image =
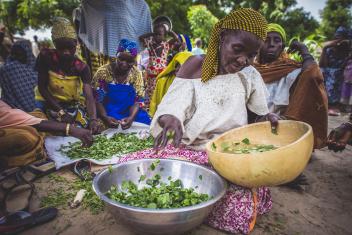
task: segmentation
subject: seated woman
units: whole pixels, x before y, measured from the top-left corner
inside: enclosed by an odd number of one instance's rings
[[[266,37],[267,23],[264,17],[254,10],[245,8],[233,11],[214,26],[210,38],[208,52],[205,58],[200,56],[192,56],[182,65],[167,93],[159,105],[151,123],[151,132],[155,139],[155,148],[166,147],[157,154],[152,148],[125,156],[118,161],[122,162],[140,158],[167,158],[171,156],[201,164],[208,165],[208,159],[205,151],[205,144],[219,135],[231,129],[248,124],[247,109],[256,114],[258,120],[264,117],[272,123],[272,128],[276,128],[278,121],[278,115],[270,114],[267,106],[265,85],[259,73],[250,65]],[[262,187],[255,189],[249,189],[230,184],[227,194],[216,204],[207,221],[210,226],[233,233],[241,233],[248,234],[253,228],[257,214],[263,214],[269,211],[272,205],[270,193],[268,188]],[[170,131],[173,135],[171,145],[167,145]],[[183,144],[187,147],[179,149]]]
[[[82,128],[78,128],[73,125],[37,118],[19,109],[12,108],[6,103],[0,99],[0,156],[0,165],[3,167],[9,167],[22,166],[43,158],[46,157],[43,136],[37,131],[61,133],[63,135],[69,135],[80,139],[85,146],[90,146],[93,141],[91,131]]]
[[[149,115],[152,117],[155,113],[163,97],[172,83],[176,76],[176,74],[180,68],[182,64],[184,64],[189,57],[192,56],[192,53],[187,51],[183,51],[185,52],[180,52],[176,54],[166,68],[157,76],[156,81],[156,85],[152,98],[150,102]]]
[[[41,51],[37,59],[36,66],[38,73],[38,86],[35,91],[36,97],[36,107],[45,113],[49,119],[53,119],[60,122],[73,123],[81,127],[91,129],[94,133],[98,133],[100,125],[96,117],[96,109],[95,102],[91,85],[91,76],[90,71],[87,65],[75,56],[77,43],[75,30],[67,19],[63,18],[57,18],[52,28],[52,39],[56,49],[45,49]]]
[[[286,34],[283,28],[277,24],[268,24],[268,34],[264,44],[261,48],[255,64],[255,67],[262,76],[270,95],[268,99],[269,110],[288,119],[306,122],[312,126],[314,132],[315,144],[315,148],[321,148],[325,146],[327,133],[327,114],[328,110],[327,103],[327,96],[324,85],[324,79],[318,65],[310,54],[308,49],[304,44],[297,41],[293,41],[290,46],[288,52],[292,51],[296,51],[302,56],[303,62],[299,63],[290,59],[284,49],[286,41]]]
[[[149,125],[151,121],[146,111],[142,109],[143,105],[144,89],[143,79],[141,74],[136,67],[137,45],[136,43],[123,38],[119,44],[116,56],[116,62],[112,62],[99,68],[95,75],[94,74],[93,82],[96,92],[96,103],[99,115],[108,127],[117,127],[119,123],[123,129],[128,129],[134,121]]]
[[[20,109],[29,112],[33,111],[35,107],[35,100],[34,89],[38,82],[38,75],[34,68],[35,62],[35,58],[32,52],[31,45],[30,41],[24,40],[20,40],[15,42],[11,49],[11,52],[4,65],[0,67],[0,86],[2,90],[1,95],[1,99],[12,107]]]

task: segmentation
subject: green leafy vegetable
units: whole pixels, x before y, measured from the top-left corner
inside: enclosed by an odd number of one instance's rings
[[[225,142],[221,143],[221,151],[226,153],[237,154],[242,154],[257,153],[264,152],[276,149],[276,148],[278,148],[273,145],[256,144],[252,144],[250,140],[247,137],[240,142],[232,142],[234,143],[229,142]]]
[[[130,181],[124,181],[122,184],[122,190],[119,190],[116,186],[112,186],[106,195],[111,199],[127,205],[138,207],[156,209],[178,208],[183,207],[195,205],[209,200],[211,197],[206,194],[202,194],[195,192],[193,188],[189,188],[187,189],[183,188],[182,181],[178,179],[174,181],[171,181],[171,177],[168,177],[169,181],[169,185],[160,181],[161,175],[157,174],[150,179],[147,179],[147,183],[151,187],[145,187],[141,189],[138,189],[137,185]]]
[[[139,181],[140,182],[145,180],[146,178],[146,176],[145,175],[141,175]]]
[[[85,189],[86,191],[85,195],[83,199],[82,204],[83,208],[88,208],[92,214],[97,214],[104,210],[104,204],[102,200],[97,196],[93,190],[92,185],[92,177],[89,178],[89,180],[82,181],[77,179],[73,182],[70,182],[65,178],[54,173],[51,173],[48,177],[53,186],[60,187],[49,191],[47,195],[42,198],[41,199],[40,207],[61,207],[68,206],[68,203],[72,201],[77,192],[81,189]]]
[[[63,146],[60,147],[59,151],[65,155],[72,159],[87,158],[98,160],[102,160],[110,158],[114,155],[121,155],[153,147],[153,139],[154,138],[150,137],[144,140],[139,138],[133,133],[128,134],[116,133],[112,137],[108,139],[106,135],[101,135],[94,138],[94,142],[92,146],[87,148],[82,147],[82,143],[80,141],[73,143],[69,143],[69,145]]]
[[[241,142],[247,145],[250,145],[250,140],[247,138],[246,138],[241,141]]]
[[[150,168],[150,170],[154,171],[155,169],[156,168],[154,163],[152,163],[149,168]]]

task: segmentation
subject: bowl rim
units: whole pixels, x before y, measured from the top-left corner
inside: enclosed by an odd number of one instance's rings
[[[259,152],[247,154],[235,154],[222,152],[214,151],[213,150],[211,146],[213,143],[230,132],[234,130],[248,128],[249,126],[253,126],[267,124],[269,121],[254,123],[235,128],[232,129],[227,131],[214,139],[210,141],[206,144],[206,151],[208,152],[217,153],[221,153],[223,157],[224,156],[228,157],[229,156],[233,157],[233,155],[236,155],[236,157],[246,157],[254,155],[261,155],[268,154],[268,152],[273,153],[271,152],[282,150],[291,146],[295,144],[299,141],[307,137],[312,131],[312,127],[307,123],[301,121],[289,120],[279,120],[279,123],[284,123],[293,122],[303,124],[303,125],[308,127],[308,129],[301,137],[297,139],[293,142],[287,145],[282,146],[276,149],[264,152]],[[210,160],[210,156],[208,156],[209,158],[209,162]]]
[[[136,212],[153,213],[171,213],[184,212],[191,211],[199,209],[204,208],[215,203],[221,199],[225,194],[227,190],[228,186],[227,181],[222,177],[215,171],[204,166],[187,161],[183,160],[175,159],[148,158],[147,158],[138,159],[120,163],[113,165],[113,169],[120,167],[120,166],[132,164],[141,161],[148,160],[152,160],[154,161],[159,159],[161,161],[168,161],[172,162],[176,161],[178,162],[182,162],[202,168],[208,171],[216,177],[222,182],[224,187],[217,196],[205,202],[200,203],[196,205],[178,208],[164,209],[152,209],[148,208],[136,207],[121,203],[116,201],[109,198],[104,194],[98,190],[98,179],[104,175],[108,173],[109,169],[108,168],[102,171],[95,176],[92,184],[93,190],[100,199],[106,203],[110,205]]]

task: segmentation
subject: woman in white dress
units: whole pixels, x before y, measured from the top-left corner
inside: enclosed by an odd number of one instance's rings
[[[208,165],[208,159],[204,147],[206,143],[215,137],[231,129],[248,124],[248,113],[255,114],[255,120],[266,119],[272,123],[272,127],[276,128],[278,121],[278,116],[269,112],[266,99],[267,93],[265,85],[260,75],[251,65],[259,49],[266,37],[267,31],[267,23],[264,17],[252,9],[241,9],[232,12],[214,26],[210,39],[207,56],[191,56],[180,69],[175,79],[158,107],[151,124],[151,132],[155,139],[155,147],[164,149],[158,153],[151,149],[131,154],[120,159],[120,162],[143,158],[177,158],[190,161],[204,165]],[[254,227],[256,216],[267,212],[272,208],[272,203],[269,189],[262,187],[255,189],[248,189],[231,184],[225,196],[215,206],[207,221],[210,226],[233,233],[243,233],[248,234]],[[168,136],[171,131],[173,135],[172,144],[168,145]]]

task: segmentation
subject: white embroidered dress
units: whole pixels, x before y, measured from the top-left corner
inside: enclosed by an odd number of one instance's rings
[[[181,122],[183,130],[182,142],[194,149],[199,150],[204,150],[205,145],[208,141],[225,132],[231,129],[248,124],[247,109],[259,115],[264,115],[268,113],[267,100],[268,93],[262,78],[258,71],[250,66],[234,74],[219,75],[205,83],[198,79],[191,79],[175,78],[175,79],[158,107],[151,124],[151,133],[155,138],[162,130],[157,121],[160,116],[167,114],[177,117]]]
[[[266,84],[266,87],[269,93],[268,102],[269,111],[280,115],[283,114],[282,111],[283,109],[284,111],[289,103],[290,88],[294,83],[301,72],[301,68],[294,70],[279,80],[271,83]]]

